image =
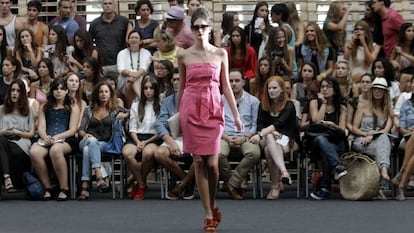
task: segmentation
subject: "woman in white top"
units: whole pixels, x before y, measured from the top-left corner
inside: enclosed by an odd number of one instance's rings
[[[154,154],[160,143],[155,127],[156,119],[159,114],[160,110],[159,86],[156,78],[150,73],[149,73],[143,77],[140,90],[142,94],[140,101],[136,102],[132,104],[130,112],[129,129],[130,137],[122,150],[122,154],[126,162],[128,168],[138,183],[131,192],[130,197],[136,200],[140,200],[144,199],[144,195],[146,188],[146,178],[154,164]],[[136,161],[139,160],[142,155],[141,161]],[[136,155],[140,156],[136,159]]]
[[[125,96],[127,101],[126,103],[126,107],[130,106],[135,98],[141,96],[140,90],[141,90],[140,86],[142,77],[144,73],[148,70],[151,64],[151,53],[147,49],[141,48],[142,40],[142,35],[140,32],[133,30],[128,34],[127,41],[128,47],[120,51],[117,56],[117,66],[119,74],[118,81],[118,88]]]
[[[349,66],[352,67],[351,72],[351,76],[359,75],[370,72],[371,66],[373,62],[376,58],[380,50],[380,46],[379,46],[373,42],[372,35],[368,23],[365,21],[361,20],[356,22],[351,38],[351,40],[347,42],[344,51],[344,59],[349,61]]]

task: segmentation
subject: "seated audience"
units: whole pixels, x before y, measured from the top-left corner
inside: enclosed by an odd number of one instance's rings
[[[50,85],[55,78],[54,69],[53,64],[50,59],[46,58],[44,58],[40,60],[38,68],[38,74],[40,78],[39,80],[31,83],[31,85],[30,90],[31,88],[30,95],[31,97],[36,99],[40,104],[44,104],[47,103],[47,96],[49,92],[50,88]]]
[[[4,99],[8,90],[9,87],[12,81],[16,79],[20,76],[21,69],[21,65],[20,63],[15,57],[11,56],[8,56],[3,59],[1,68],[2,70],[3,77],[0,77],[0,105],[4,104]]]
[[[180,183],[170,189],[166,195],[166,199],[175,200],[181,198],[188,200],[194,198],[194,193],[195,180],[194,167],[191,165],[188,172],[186,174],[175,160],[183,160],[187,163],[187,158],[183,153],[183,146],[182,135],[172,135],[170,127],[169,129],[168,119],[177,113],[176,103],[178,98],[177,93],[179,86],[179,77],[178,72],[173,74],[171,81],[174,89],[174,93],[166,97],[162,102],[159,115],[155,124],[158,136],[165,142],[159,146],[155,152],[154,157],[157,162],[173,174],[179,178]]]
[[[78,124],[80,116],[78,108],[73,105],[73,101],[69,95],[65,80],[61,78],[53,80],[50,86],[50,90],[47,103],[42,106],[38,116],[38,130],[39,140],[31,145],[30,156],[34,170],[45,188],[43,200],[52,200],[52,184],[49,178],[48,169],[45,159],[49,154],[55,172],[57,177],[60,191],[55,200],[62,201],[69,199],[68,173],[66,160],[64,155],[72,152],[72,148],[76,147],[77,140],[74,136],[78,128]]]
[[[30,170],[30,166],[29,151],[31,143],[30,139],[34,136],[35,130],[34,124],[35,120],[35,111],[30,107],[24,82],[20,78],[12,81],[5,97],[4,105],[0,105],[0,166],[5,190],[9,193],[16,192],[16,187],[22,187],[22,173]]]
[[[365,73],[370,72],[372,63],[377,57],[381,48],[382,47],[373,42],[372,34],[369,26],[367,22],[362,20],[356,22],[354,29],[351,36],[351,40],[345,44],[344,51],[344,59],[349,61],[349,66],[353,68],[350,70],[352,78],[356,75],[360,75]]]
[[[290,151],[289,145],[294,145],[295,142],[299,142],[299,129],[294,104],[290,101],[288,99],[283,78],[276,76],[271,76],[266,82],[264,90],[264,98],[259,108],[258,119],[258,133],[250,138],[251,143],[260,143],[264,150],[271,179],[271,187],[267,197],[268,200],[278,199],[281,189],[280,180],[285,184],[291,185],[293,183],[285,165],[284,157],[284,153]],[[281,142],[278,140],[285,140],[286,143]]]
[[[320,91],[319,98],[311,100],[309,106],[310,119],[314,123],[326,124],[327,126],[344,130],[346,126],[346,106],[344,106],[338,83],[334,78],[325,78],[320,83]],[[347,174],[346,167],[341,164],[339,157],[346,149],[345,139],[338,138],[336,141],[329,140],[327,136],[323,135],[319,135],[310,142],[312,151],[316,151],[319,152],[322,158],[323,172],[321,183],[317,190],[311,193],[311,197],[317,200],[322,200],[329,197],[331,189],[332,178],[333,170],[335,173],[334,177],[337,181]]]
[[[305,39],[302,45],[299,46],[297,55],[298,67],[303,67],[304,62],[310,62],[314,64],[316,68],[317,79],[321,80],[327,77],[330,77],[333,72],[335,59],[335,53],[330,44],[328,40],[316,22],[311,22],[306,26],[305,35]]]
[[[271,75],[272,66],[271,65],[271,59],[265,56],[264,56],[259,59],[257,70],[254,78],[250,80],[251,81],[247,80],[244,82],[249,82],[250,93],[260,100],[262,100],[263,95],[263,91],[264,85],[266,81]]]
[[[16,41],[14,49],[16,59],[21,63],[22,67],[22,73],[26,74],[32,81],[37,80],[38,76],[37,72],[38,64],[42,58],[43,54],[41,47],[37,43],[33,33],[30,29],[26,28],[18,32]]]
[[[377,78],[372,82],[371,97],[368,106],[357,108],[353,122],[353,131],[356,137],[355,138],[352,145],[352,149],[359,152],[367,154],[374,157],[380,170],[381,179],[388,181],[391,179],[388,174],[388,170],[390,166],[390,157],[392,144],[390,139],[386,133],[389,133],[393,124],[392,119],[393,112],[392,112],[390,100],[388,94],[388,88],[387,81],[383,78]],[[380,192],[378,198],[382,199],[386,198],[382,192]]]
[[[243,29],[239,27],[234,27],[230,32],[231,36],[230,45],[226,48],[228,57],[229,65],[229,69],[238,68],[242,70],[248,80],[254,78],[257,67],[257,56],[255,51],[253,47],[247,43],[247,39]]]
[[[137,184],[131,192],[130,195],[134,200],[143,200],[145,192],[147,188],[146,179],[149,173],[154,166],[154,154],[160,143],[155,126],[156,122],[156,119],[160,112],[160,107],[159,86],[157,80],[151,73],[147,73],[142,80],[140,91],[142,95],[139,101],[132,104],[130,112],[129,129],[130,137],[122,149],[122,154],[129,170],[137,182]]]
[[[82,189],[78,200],[88,200],[90,195],[89,191],[90,187],[91,169],[92,169],[96,177],[98,191],[103,192],[107,191],[109,189],[108,185],[105,181],[106,174],[103,174],[101,170],[102,165],[101,160],[101,153],[107,145],[112,133],[112,128],[115,118],[123,118],[118,111],[115,100],[115,92],[106,82],[100,81],[95,86],[91,95],[90,101],[90,105],[85,108],[82,118],[79,133],[79,137],[83,139],[79,143],[80,152],[81,150],[83,156],[82,165],[82,174],[81,178],[82,184]]]
[[[249,140],[257,131],[258,108],[260,103],[258,99],[243,90],[245,79],[243,72],[239,69],[235,68],[230,71],[229,78],[230,83],[238,108],[240,117],[244,126],[244,132],[238,132],[229,104],[223,96],[225,124],[224,132],[221,138],[221,149],[219,155],[219,172],[224,181],[223,187],[227,190],[231,198],[238,200],[244,199],[244,191],[241,185],[243,181],[247,176],[250,170],[259,162],[261,154],[259,145],[256,143],[251,143]],[[230,152],[233,151],[240,152],[242,159],[233,172],[228,160]]]

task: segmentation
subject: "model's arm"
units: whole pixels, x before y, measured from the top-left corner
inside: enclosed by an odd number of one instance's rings
[[[178,93],[177,92],[178,98],[177,103],[177,107],[178,111],[180,108],[178,107],[180,107],[182,95],[184,90],[186,81],[185,79],[186,73],[186,69],[184,61],[185,51],[185,50],[180,48],[177,53],[177,62],[179,74],[180,82]]]

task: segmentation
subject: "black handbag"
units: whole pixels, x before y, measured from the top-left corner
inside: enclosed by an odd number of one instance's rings
[[[320,123],[316,123],[314,124],[310,124],[304,127],[303,132],[304,130],[304,136],[305,140],[314,141],[312,140],[319,136],[323,136],[327,137],[329,141],[334,142],[339,142],[346,139],[346,134],[344,130],[340,128],[336,127],[331,127],[326,124]]]

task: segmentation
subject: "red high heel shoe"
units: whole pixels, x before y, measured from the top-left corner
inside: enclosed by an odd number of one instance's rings
[[[218,226],[222,219],[222,214],[219,210],[217,206],[216,208],[213,209],[213,219],[216,225],[216,227]]]
[[[204,232],[207,233],[215,233],[216,231],[216,224],[214,219],[210,219],[206,218],[204,222]]]

